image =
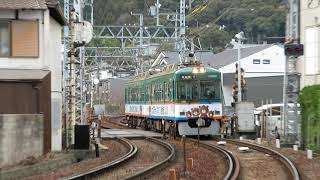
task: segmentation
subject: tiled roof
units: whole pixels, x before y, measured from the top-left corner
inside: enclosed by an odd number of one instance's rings
[[[0,9],[47,9],[46,0],[0,0]],[[49,0],[51,1],[53,0]]]
[[[49,9],[50,15],[51,16],[58,22],[62,25],[65,25],[66,23],[61,9],[59,5],[59,1],[57,0],[0,0],[0,9],[10,9],[12,10],[23,9],[42,10]]]
[[[59,3],[59,1],[57,0],[45,0],[48,6],[53,5],[58,5]]]

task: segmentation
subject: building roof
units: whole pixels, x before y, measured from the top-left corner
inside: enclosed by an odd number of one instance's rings
[[[206,58],[202,60],[203,63],[207,65],[213,66],[213,67],[217,68],[217,69],[237,61],[238,57],[238,50],[236,49],[228,49],[224,51],[223,52],[212,55],[210,58]],[[274,45],[270,44],[267,44],[265,45],[261,45],[252,47],[242,48],[241,51],[241,58],[244,58],[259,52],[272,46]]]
[[[67,25],[67,23],[65,19],[62,11],[60,7],[59,2],[58,0],[45,0],[48,8],[49,8],[50,16],[51,16],[58,22],[62,25]]]
[[[195,52],[195,55],[196,59],[203,63],[203,64],[211,66],[217,69],[237,61],[238,57],[238,53],[237,49],[228,49],[220,53],[214,54],[213,52],[209,51],[199,51]],[[259,52],[272,46],[274,45],[272,44],[266,44],[262,45],[257,45],[246,47],[241,49],[241,58],[244,58]],[[179,53],[174,51],[168,51],[166,52],[161,52],[164,54],[164,58],[163,58],[155,65],[154,66],[163,64],[162,63],[162,61],[164,61],[168,64],[179,64],[180,60]]]
[[[44,70],[30,70],[20,69],[22,70],[14,69],[1,69],[0,72],[0,81],[4,80],[5,81],[11,81],[20,80],[18,81],[25,80],[40,80],[42,79],[50,73],[50,71]]]
[[[50,15],[51,16],[58,22],[62,25],[66,25],[66,22],[61,9],[59,5],[59,1],[57,0],[0,0],[0,9],[4,9],[17,10],[21,9],[40,10],[44,10],[49,9]]]
[[[19,9],[47,9],[46,0],[0,0],[0,9],[12,9],[14,10]]]

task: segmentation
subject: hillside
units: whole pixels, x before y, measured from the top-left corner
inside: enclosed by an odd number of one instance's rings
[[[200,38],[202,46],[206,49],[211,49],[218,52],[224,49],[226,44],[230,41],[233,36],[241,30],[245,32],[247,39],[248,37],[247,43],[262,43],[263,37],[283,37],[285,34],[285,25],[287,9],[285,4],[285,0],[241,0],[237,1],[233,0],[196,0],[193,4],[193,13],[188,15],[187,19],[188,29],[188,33]],[[95,25],[104,25],[106,24],[119,25],[139,23],[137,17],[130,16],[130,12],[143,13],[146,26],[147,25],[154,25],[156,20],[149,16],[148,15],[149,7],[154,4],[156,0],[101,0],[94,0],[94,21]],[[179,0],[160,0],[161,6],[161,12],[174,12],[179,6]]]

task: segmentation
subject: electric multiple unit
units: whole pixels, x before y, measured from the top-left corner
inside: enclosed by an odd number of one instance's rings
[[[219,133],[220,124],[219,121],[222,117],[222,111],[223,99],[221,80],[221,73],[215,69],[197,65],[192,67],[185,67],[181,68],[175,67],[168,68],[162,72],[152,75],[141,76],[131,81],[126,85],[125,94],[125,111],[127,120],[129,125],[134,127],[140,125],[146,129],[163,130],[164,127],[167,131],[172,128],[181,135],[197,135],[199,130],[200,135],[214,135]]]

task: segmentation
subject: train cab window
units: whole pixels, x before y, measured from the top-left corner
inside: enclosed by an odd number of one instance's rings
[[[181,82],[178,82],[177,89],[177,95],[179,100],[186,100],[186,88],[185,83]]]
[[[199,95],[198,84],[199,83],[195,82],[192,84],[192,99],[194,100],[198,100],[199,99]]]
[[[209,83],[211,82],[200,82],[200,86],[201,90],[200,99],[206,99],[204,100],[210,99],[214,99],[215,94],[213,85],[211,84]]]
[[[189,83],[186,83],[186,98],[187,100],[191,100],[192,98],[191,99],[192,93],[192,87],[191,82],[187,82]]]
[[[219,82],[205,81],[204,82],[200,82],[200,99],[203,100],[216,100],[220,98],[220,86]]]

